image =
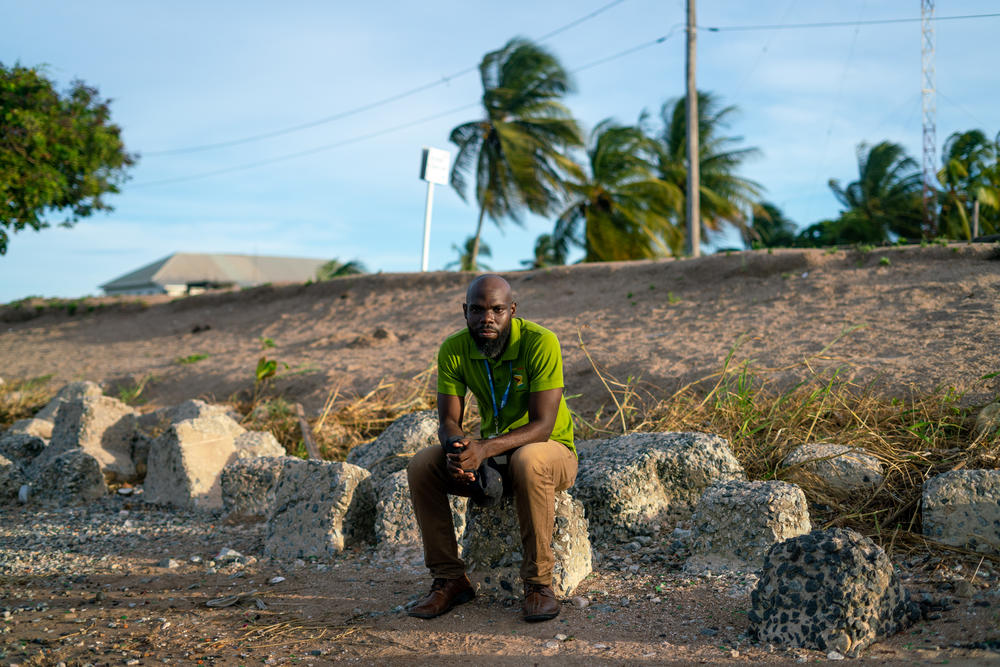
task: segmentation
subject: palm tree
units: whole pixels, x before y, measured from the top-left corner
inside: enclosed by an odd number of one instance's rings
[[[566,239],[557,239],[554,235],[542,234],[537,237],[534,248],[534,258],[520,261],[522,265],[531,269],[545,268],[550,266],[565,265],[569,249]]]
[[[458,259],[448,263],[444,268],[447,269],[455,268],[460,271],[474,271],[491,270],[489,266],[483,263],[478,261],[478,256],[473,259],[473,246],[476,239],[471,236],[467,238],[462,247],[452,243],[452,250],[458,253]],[[487,257],[491,257],[491,250],[485,242],[480,242],[478,250],[478,255]]]
[[[609,118],[596,125],[591,135],[587,151],[589,174],[567,184],[572,196],[569,207],[558,218],[553,236],[557,241],[573,243],[585,249],[584,261],[606,261],[635,259],[666,255],[683,243],[683,232],[670,221],[684,195],[674,184],[663,181],[656,177],[657,144],[638,127],[617,125]]]
[[[707,239],[710,232],[718,231],[724,222],[742,229],[746,223],[744,210],[751,208],[759,199],[763,189],[757,182],[736,175],[736,171],[745,160],[760,155],[757,148],[737,148],[743,137],[724,137],[721,133],[737,110],[735,106],[722,107],[719,98],[712,93],[698,91],[700,187],[699,185],[702,236]],[[685,226],[687,168],[685,96],[663,105],[661,109],[663,128],[660,138],[659,177],[675,186],[682,194],[675,223],[683,231]],[[673,249],[678,253],[682,251],[682,244]]]
[[[998,145],[989,140],[981,130],[972,130],[964,133],[955,132],[946,141],[943,151],[943,167],[936,176],[943,189],[939,192],[941,204],[939,230],[941,235],[950,238],[972,239],[970,218],[974,202],[978,200],[981,206],[996,211],[1000,206],[1000,173],[997,169]],[[995,231],[995,216],[981,215],[981,220],[985,222],[982,229],[988,233]]]
[[[486,54],[479,67],[483,90],[484,118],[459,125],[452,130],[450,140],[458,149],[451,175],[451,184],[464,200],[468,178],[474,180],[475,198],[480,210],[470,258],[471,264],[476,264],[484,216],[488,215],[499,227],[507,216],[521,225],[520,214],[524,208],[544,216],[555,207],[563,195],[565,175],[577,175],[580,168],[563,152],[568,148],[581,145],[580,132],[568,109],[559,101],[571,88],[569,76],[554,56],[540,47],[522,38],[514,38],[500,49]]]
[[[889,240],[890,233],[903,238],[915,238],[921,236],[922,208],[921,198],[922,180],[917,163],[906,154],[902,146],[888,141],[883,141],[870,148],[865,142],[858,145],[857,152],[859,179],[844,187],[835,179],[830,179],[829,186],[837,200],[846,208],[841,214],[843,242],[879,243]]]
[[[789,219],[785,215],[774,203],[764,201],[754,206],[750,225],[743,230],[742,234],[745,247],[752,248],[790,247],[795,244],[797,225]]]
[[[317,281],[324,281],[343,276],[367,273],[367,269],[363,263],[356,259],[343,263],[335,258],[317,268],[316,277]]]

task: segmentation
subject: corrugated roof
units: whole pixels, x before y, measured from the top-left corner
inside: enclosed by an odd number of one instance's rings
[[[155,284],[228,283],[246,286],[269,282],[301,282],[315,277],[316,270],[329,260],[324,259],[222,254],[175,253],[167,257],[128,273],[100,286],[104,290],[118,290]]]

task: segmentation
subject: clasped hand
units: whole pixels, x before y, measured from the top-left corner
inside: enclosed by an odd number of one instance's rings
[[[486,445],[487,441],[465,438],[453,443],[454,447],[461,450],[459,453],[447,454],[447,467],[449,472],[456,481],[463,482],[471,482],[475,480],[475,475],[474,471],[478,470],[482,463],[487,458],[486,451]]]

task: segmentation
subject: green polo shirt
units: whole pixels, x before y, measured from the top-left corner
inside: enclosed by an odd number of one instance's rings
[[[510,431],[528,423],[529,393],[564,387],[560,345],[554,333],[532,322],[519,318],[512,318],[508,347],[498,360],[488,360],[477,348],[467,327],[451,335],[442,343],[438,356],[438,370],[437,391],[443,394],[464,397],[468,388],[477,397],[481,419],[481,437],[485,438]],[[576,454],[571,416],[565,402],[565,397],[561,397],[556,420],[550,438],[564,444]],[[498,421],[493,408],[494,400],[499,409],[505,392],[508,396]],[[491,396],[489,380],[492,374],[493,392]]]

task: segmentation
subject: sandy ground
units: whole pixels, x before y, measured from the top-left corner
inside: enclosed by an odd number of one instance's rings
[[[349,552],[323,572],[286,565],[280,586],[260,586],[277,568],[263,561],[237,572],[208,574],[185,559],[227,546],[259,555],[259,527],[224,533],[209,516],[203,544],[141,545],[69,578],[22,571],[0,575],[0,606],[18,611],[4,623],[2,664],[86,664],[243,664],[414,663],[528,663],[645,664],[740,661],[789,662],[825,659],[822,653],[749,645],[743,637],[748,597],[727,580],[685,578],[670,559],[645,564],[635,577],[602,565],[576,592],[594,602],[583,610],[566,601],[559,620],[531,626],[520,622],[516,608],[482,598],[443,618],[420,622],[392,610],[426,589],[425,577],[414,567],[375,562],[366,552]],[[563,345],[567,391],[574,410],[588,415],[610,400],[579,341],[605,373],[621,380],[636,376],[662,394],[716,371],[739,340],[738,359],[751,358],[764,368],[792,367],[773,376],[786,385],[807,371],[798,363],[837,341],[812,367],[838,366],[896,396],[945,384],[965,393],[968,403],[984,403],[1000,393],[1000,378],[980,379],[1000,369],[1000,263],[995,245],[965,245],[886,248],[869,252],[805,250],[759,251],[697,259],[591,265],[507,274],[519,299],[519,314],[556,331]],[[461,307],[468,274],[434,273],[361,276],[305,286],[278,286],[177,300],[144,297],[146,305],[21,318],[25,310],[0,312],[0,376],[17,379],[53,374],[55,383],[86,378],[103,383],[110,392],[152,376],[143,393],[146,410],[194,397],[222,400],[252,385],[254,368],[261,353],[287,364],[274,388],[317,412],[333,386],[363,394],[382,380],[409,379],[431,366],[441,338],[462,326]],[[1000,612],[994,595],[992,606],[961,598],[938,618],[871,648],[866,659],[879,662],[976,663],[1000,658],[990,647],[1000,640]],[[938,563],[910,572],[912,589],[951,595]],[[267,610],[241,604],[223,608],[205,607],[206,599],[262,588]],[[29,519],[14,507],[0,517],[8,527]],[[155,565],[166,555],[184,560],[183,567],[170,571]],[[196,354],[210,355],[196,364],[180,364],[177,359]],[[261,338],[272,338],[276,346],[262,351]]]

